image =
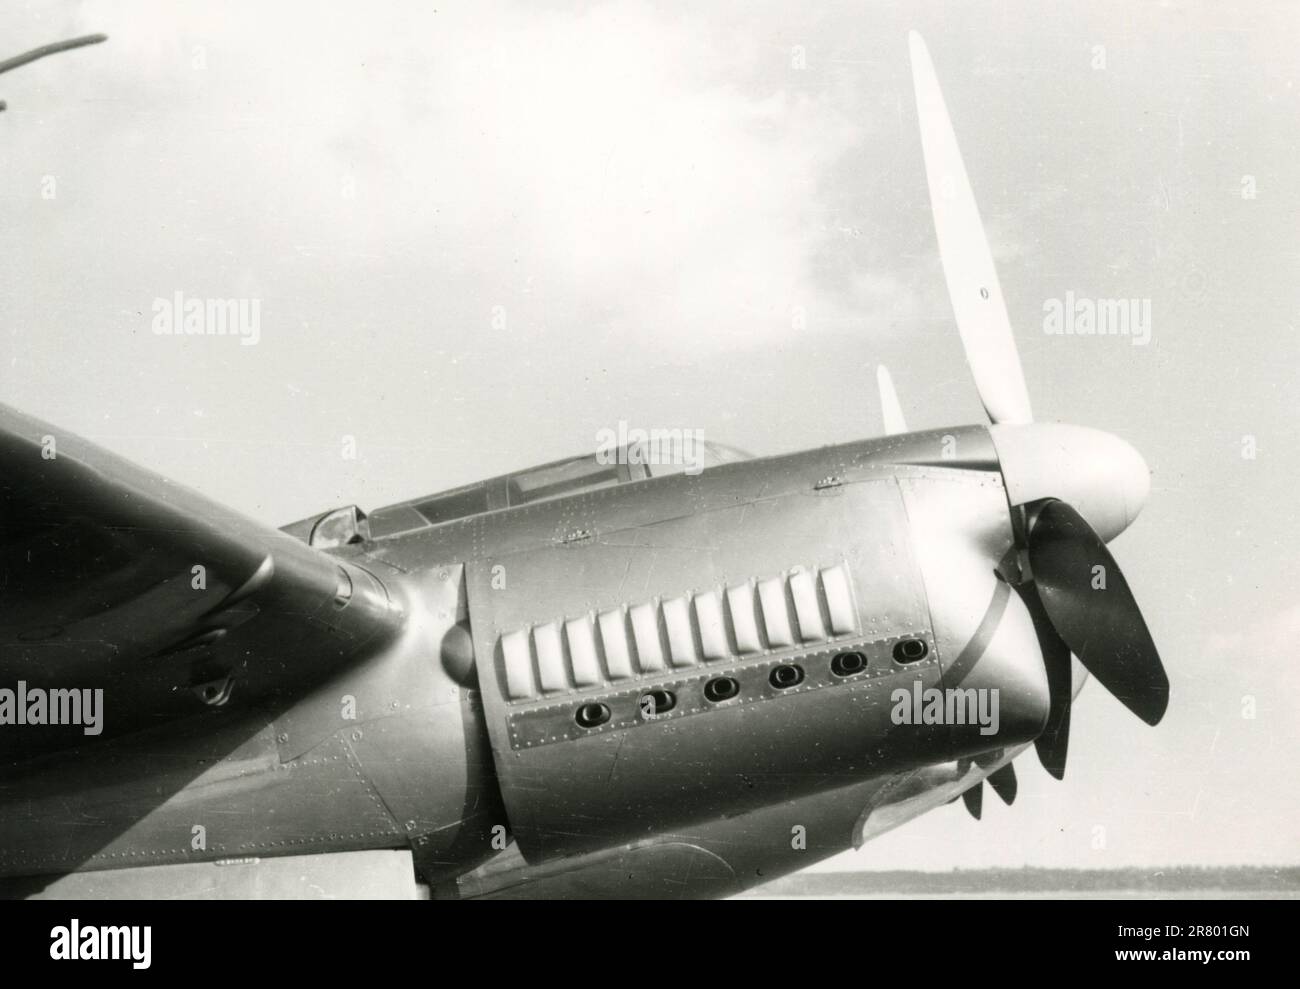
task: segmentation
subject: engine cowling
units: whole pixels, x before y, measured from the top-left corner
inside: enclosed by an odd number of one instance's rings
[[[728,471],[731,487],[709,478],[667,478],[654,484],[681,485],[652,508],[618,490],[570,511],[560,523],[539,513],[515,542],[524,548],[467,564],[466,576],[478,669],[497,770],[513,833],[528,860],[538,861],[628,842],[696,821],[736,814],[901,770],[1022,741],[1041,729],[1041,718],[1015,712],[991,735],[972,719],[960,724],[925,717],[927,692],[943,691],[963,623],[931,622],[934,575],[923,573],[906,484],[874,464],[849,462],[834,477],[759,499],[737,495],[753,488],[741,471]],[[964,676],[965,687],[982,687],[1001,667],[991,657],[1019,657],[1022,606],[1012,595],[996,618],[983,659]],[[1001,505],[1003,538],[1010,540],[1005,497],[995,472],[980,473],[985,505]],[[910,485],[967,471],[919,467],[906,469]],[[971,498],[944,479],[944,498]],[[984,545],[984,575],[991,584],[994,562]]]

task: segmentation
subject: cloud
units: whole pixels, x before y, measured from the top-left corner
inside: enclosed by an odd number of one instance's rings
[[[864,315],[818,281],[813,263],[839,235],[827,227],[820,191],[826,168],[862,142],[862,130],[829,94],[789,86],[783,52],[716,34],[706,15],[615,0],[565,12],[527,4],[405,5],[375,10],[294,3],[207,6],[85,4],[77,24],[110,32],[105,58],[58,68],[70,101],[93,87],[105,103],[89,134],[101,193],[80,223],[121,227],[124,203],[135,209],[125,222],[141,235],[140,214],[164,220],[147,229],[153,254],[138,259],[137,277],[226,279],[264,295],[294,285],[294,265],[357,285],[383,285],[392,295],[388,324],[435,310],[453,321],[480,317],[495,305],[510,311],[516,332],[542,333],[570,319],[597,320],[626,340],[689,353],[788,338],[797,317],[815,328]],[[889,308],[901,292],[889,275],[877,272],[861,282],[859,299]],[[181,283],[194,292],[229,292],[229,288]]]

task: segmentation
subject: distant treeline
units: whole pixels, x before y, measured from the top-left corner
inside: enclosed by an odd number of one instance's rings
[[[1185,890],[1219,890],[1241,892],[1300,891],[1300,866],[1274,867],[1229,867],[1175,866],[1159,868],[1072,869],[1027,867],[953,871],[949,872],[885,871],[801,873],[773,881],[754,891],[760,895],[827,896],[899,894],[945,894],[1007,892],[1175,892]]]

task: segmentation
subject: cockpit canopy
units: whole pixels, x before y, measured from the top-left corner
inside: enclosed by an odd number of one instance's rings
[[[690,456],[659,456],[659,448],[637,443],[561,460],[374,511],[368,518],[372,539],[470,516],[605,487],[681,473],[696,473],[721,465],[752,459],[751,455],[730,446],[702,441],[684,448]]]

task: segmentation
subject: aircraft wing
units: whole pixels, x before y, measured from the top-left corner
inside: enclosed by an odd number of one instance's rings
[[[323,553],[55,427],[0,405],[0,723],[16,726],[0,729],[0,767],[52,751],[212,712],[215,708],[270,703],[299,693],[390,634],[399,617],[378,580],[360,568]],[[48,693],[42,706],[34,697],[53,690],[76,691],[89,704],[95,690],[103,690],[98,733],[88,724],[52,726],[56,702]],[[64,693],[57,701],[65,721],[79,701]]]

